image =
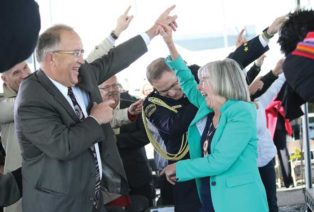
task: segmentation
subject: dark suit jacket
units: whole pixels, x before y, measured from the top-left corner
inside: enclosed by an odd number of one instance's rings
[[[38,70],[22,82],[16,101],[15,110],[15,120],[17,133],[21,147],[23,159],[22,167],[23,179],[23,212],[61,212],[78,211],[87,212],[92,211],[92,206],[95,187],[95,165],[93,157],[88,148],[98,141],[99,144],[103,170],[102,187],[114,193],[127,193],[128,187],[122,163],[118,153],[113,132],[109,124],[100,125],[92,118],[88,116],[85,120],[80,121],[68,102],[48,78],[43,71]],[[88,93],[90,98],[90,103],[95,102],[100,103],[102,100],[97,85],[126,67],[148,50],[141,36],[137,36],[116,47],[106,55],[92,63],[82,65],[80,69],[80,81],[78,85]]]
[[[0,207],[5,207],[10,205],[14,203],[20,199],[22,194],[21,185],[21,168],[20,168],[16,170],[0,176]]]
[[[152,175],[150,170],[146,153],[144,146],[149,143],[142,121],[140,116],[136,121],[120,127],[120,132],[117,136],[117,143],[118,147],[124,166],[126,173],[127,178],[132,192],[132,188],[138,188],[150,184],[152,180]],[[120,109],[127,108],[130,106],[133,101],[136,101],[136,99],[131,97],[127,92],[121,94]]]
[[[254,93],[251,97],[252,102],[254,99],[259,97],[268,90],[268,89],[272,84],[278,77],[279,76],[275,76],[272,72],[273,71],[269,71],[269,72],[261,77],[261,80],[264,84],[261,90],[258,90],[255,94]]]
[[[259,36],[257,36],[252,39],[238,47],[235,51],[228,55],[228,59],[229,58],[236,60],[241,67],[241,68],[245,68],[248,65],[254,61],[267,51],[269,48],[268,46],[264,47],[262,45],[259,39]]]

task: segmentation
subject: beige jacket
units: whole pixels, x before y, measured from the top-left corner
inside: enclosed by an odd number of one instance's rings
[[[13,114],[13,110],[15,98],[17,94],[15,94],[17,93],[4,85],[3,88],[4,93],[4,97],[0,101],[0,120],[1,132],[2,144],[6,153],[6,160],[4,168],[4,172],[6,173],[14,170],[20,167],[22,162],[21,153],[19,145],[14,126]]]
[[[113,37],[112,39],[110,35],[109,37],[108,37],[102,41],[99,45],[95,46],[95,47],[92,51],[88,56],[86,59],[87,62],[90,63],[104,55],[106,55],[114,46],[114,42]]]
[[[21,151],[17,137],[14,125],[13,112],[15,98],[17,94],[16,92],[9,88],[4,85],[3,88],[4,93],[4,97],[0,101],[0,119],[1,137],[1,141],[6,154],[4,169],[4,173],[7,173],[21,167],[22,163]],[[4,212],[22,212],[21,201],[20,199],[19,201],[12,205],[4,208]]]

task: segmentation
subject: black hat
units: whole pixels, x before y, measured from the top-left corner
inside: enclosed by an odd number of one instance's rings
[[[1,73],[9,69],[18,63],[23,61],[27,59],[33,52],[37,42],[38,36],[40,29],[40,21],[39,8],[37,4],[34,0],[2,0],[0,10],[0,71]]]
[[[285,61],[283,65],[283,69],[287,82],[292,89],[305,101],[314,102],[314,91],[313,87],[314,83],[314,32],[309,32],[303,42],[299,42],[296,48],[292,53],[287,56]]]

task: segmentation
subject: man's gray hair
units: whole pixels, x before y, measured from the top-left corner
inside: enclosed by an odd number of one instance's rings
[[[66,25],[58,24],[60,25],[55,25],[49,28],[39,36],[39,37],[36,49],[36,56],[37,60],[39,63],[42,62],[46,53],[50,51],[55,50],[59,44],[61,39],[60,36],[61,32],[66,31],[73,31],[74,33],[74,29]]]
[[[237,62],[231,59],[225,59],[223,60],[211,62],[205,65],[199,69],[198,74],[199,80],[203,77],[208,77],[209,82],[210,82],[217,94],[228,99],[232,99],[246,101],[250,101],[250,97],[247,84],[245,78],[244,74]]]

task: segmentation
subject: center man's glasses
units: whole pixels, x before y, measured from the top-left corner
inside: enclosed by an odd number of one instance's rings
[[[178,83],[178,81],[177,81],[173,83],[168,89],[160,91],[157,90],[157,92],[162,96],[164,96],[168,95],[169,91],[176,91],[181,89]]]
[[[81,55],[82,57],[84,53],[84,49],[77,49],[75,50],[58,50],[52,51],[52,53],[61,54],[65,54],[72,55],[77,58],[81,57]]]

